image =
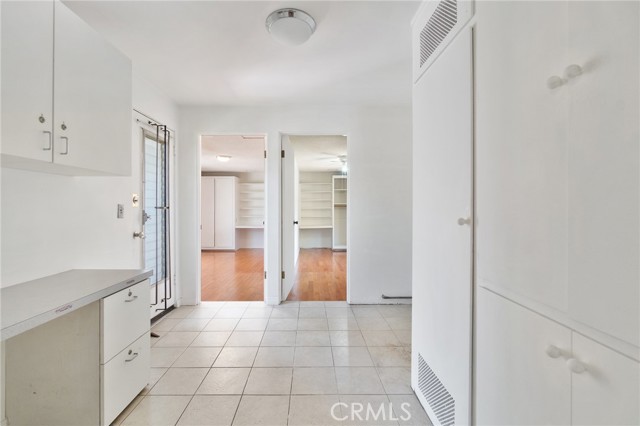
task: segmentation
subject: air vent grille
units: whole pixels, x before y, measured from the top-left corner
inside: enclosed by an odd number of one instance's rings
[[[419,369],[418,376],[418,387],[435,415],[439,423],[443,426],[453,426],[455,418],[455,402],[442,383],[424,360],[422,356],[418,353],[418,365]]]
[[[457,0],[442,0],[438,5],[430,18],[420,33],[420,67],[422,67],[455,25],[457,24],[458,15]]]

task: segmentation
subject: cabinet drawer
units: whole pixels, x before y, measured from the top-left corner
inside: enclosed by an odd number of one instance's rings
[[[149,281],[146,280],[103,299],[101,305],[102,338],[101,343],[101,365],[107,362],[145,332],[150,330],[149,307],[150,292],[149,287]]]
[[[127,346],[107,363],[101,366],[101,425],[108,425],[116,418],[148,383],[150,371],[150,337],[148,332],[144,332],[133,344]]]

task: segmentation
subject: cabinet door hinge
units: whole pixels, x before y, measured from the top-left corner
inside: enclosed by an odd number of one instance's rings
[[[268,151],[264,150],[264,157],[266,160],[267,156],[267,152]]]
[[[281,279],[285,279],[285,271],[282,271],[281,277],[283,278]]]
[[[267,277],[267,271],[264,271],[264,278],[266,281]]]
[[[285,150],[281,150],[281,158],[285,158]]]

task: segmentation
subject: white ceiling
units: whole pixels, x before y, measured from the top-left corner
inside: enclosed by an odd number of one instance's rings
[[[236,135],[234,136],[202,136],[201,140],[202,144],[201,167],[201,171],[208,172],[255,172],[264,171],[264,159],[265,141],[264,136],[246,135]],[[233,157],[227,162],[221,162],[216,159],[217,155],[225,155]]]
[[[411,54],[410,21],[419,5],[419,1],[144,1],[64,1],[74,11],[132,59],[135,72],[157,86],[180,105],[282,105],[311,104],[385,105],[411,103]],[[289,47],[278,44],[265,30],[265,20],[269,13],[281,7],[296,7],[310,13],[317,21],[317,30],[308,42],[300,46]]]
[[[295,153],[295,157],[300,171],[317,172],[336,171],[340,171],[342,167],[341,157],[346,159],[348,165],[347,150],[347,138],[344,136],[288,136],[291,142]]]

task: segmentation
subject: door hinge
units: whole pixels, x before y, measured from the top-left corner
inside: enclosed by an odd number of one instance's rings
[[[267,156],[267,152],[268,151],[264,150],[264,157],[266,160]]]
[[[285,271],[282,271],[281,275],[282,279],[285,279]]]
[[[267,277],[267,271],[264,271],[264,278],[266,281]]]
[[[281,158],[285,158],[285,150],[281,150]]]

